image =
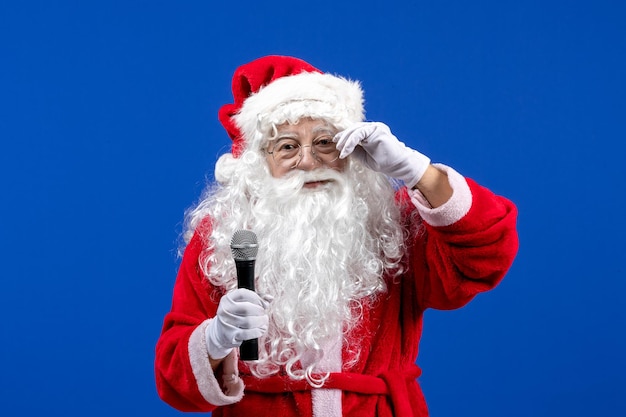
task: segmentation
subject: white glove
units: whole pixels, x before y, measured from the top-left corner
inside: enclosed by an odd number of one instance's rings
[[[353,125],[336,135],[334,139],[337,147],[340,151],[340,158],[344,158],[351,154],[358,158],[363,164],[373,170],[403,181],[408,188],[413,188],[419,181],[430,164],[430,158],[408,147],[394,136],[387,125],[379,122],[361,122]]]
[[[210,322],[205,331],[205,337],[209,356],[213,359],[218,360],[223,358],[229,354],[233,348],[239,347],[244,340],[261,337],[268,330],[268,317],[265,310],[269,304],[253,291],[244,288],[231,291],[221,298],[215,318]]]

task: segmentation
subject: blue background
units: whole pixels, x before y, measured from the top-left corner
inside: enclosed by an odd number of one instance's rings
[[[170,302],[178,261],[176,254],[183,212],[195,201],[212,174],[214,161],[231,145],[216,116],[219,106],[231,102],[230,81],[235,67],[265,54],[295,55],[326,71],[361,80],[366,94],[367,118],[386,122],[406,143],[515,201],[519,208],[520,252],[502,285],[458,312],[427,311],[419,364],[424,372],[421,381],[433,416],[561,416],[626,415],[625,271],[623,261],[626,112],[626,8],[621,1],[430,1],[292,2],[128,1],[96,2],[66,1],[4,1],[0,7],[0,253],[2,265],[0,295],[0,414],[8,416],[182,415],[158,399],[153,378],[154,346]]]

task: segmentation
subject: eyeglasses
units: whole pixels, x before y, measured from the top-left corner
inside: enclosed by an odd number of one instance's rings
[[[311,145],[302,145],[294,139],[288,138],[279,139],[268,147],[267,153],[271,154],[276,164],[286,168],[292,169],[297,167],[303,158],[303,148],[310,147],[312,155],[317,161],[327,164],[334,162],[338,159],[340,153],[332,139],[332,136],[322,136],[314,140]]]

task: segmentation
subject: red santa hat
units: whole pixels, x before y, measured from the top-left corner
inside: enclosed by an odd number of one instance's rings
[[[287,56],[274,56],[263,57],[241,66],[234,73],[232,84],[234,103],[225,105],[219,110],[218,117],[233,142],[232,153],[235,158],[239,157],[246,148],[263,145],[264,137],[272,126],[288,122],[294,122],[304,117],[326,120],[341,130],[354,123],[364,121],[363,93],[359,83],[339,76],[324,73],[301,59]]]

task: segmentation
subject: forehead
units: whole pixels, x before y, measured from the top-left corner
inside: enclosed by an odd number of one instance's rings
[[[337,133],[337,129],[331,124],[325,120],[321,119],[315,119],[305,118],[300,120],[294,124],[286,123],[276,126],[277,137],[287,134],[297,136],[304,136],[308,134],[325,134],[323,133],[333,134]]]

